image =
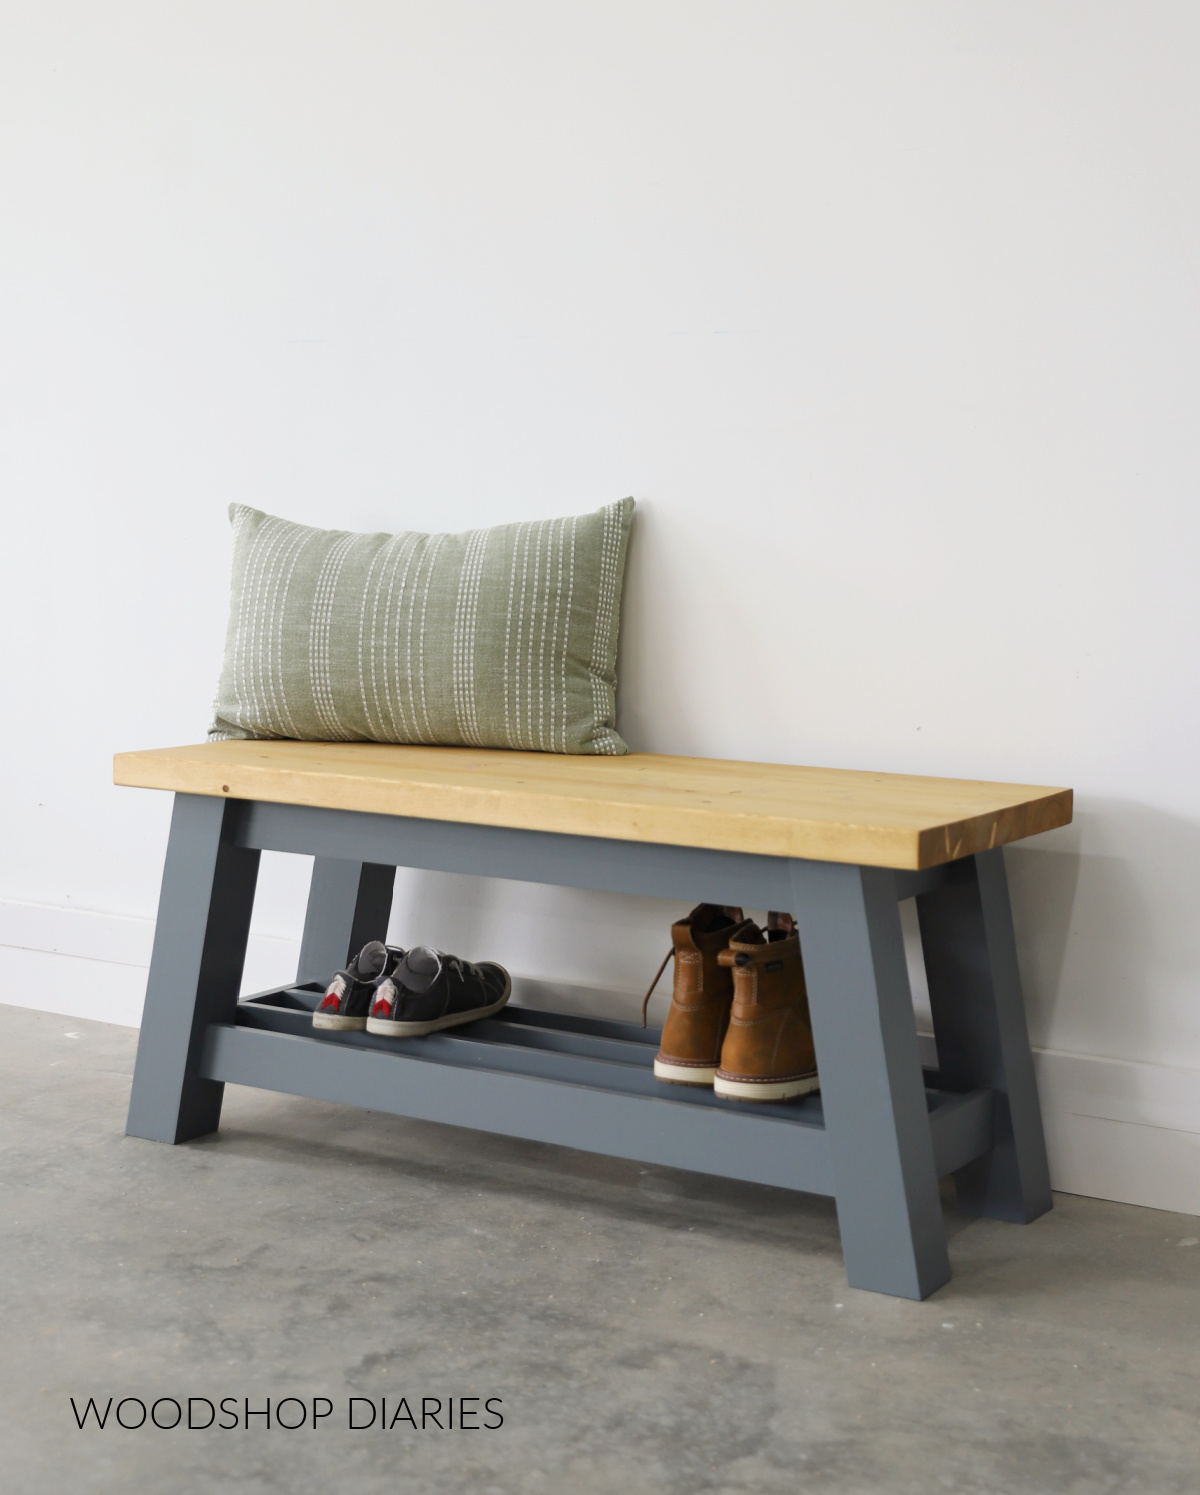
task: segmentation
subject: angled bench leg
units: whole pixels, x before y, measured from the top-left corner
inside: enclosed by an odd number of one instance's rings
[[[317,857],[314,862],[297,975],[298,982],[328,983],[333,973],[345,967],[350,959],[371,939],[386,940],[396,873],[394,866]]]
[[[924,1298],[950,1279],[949,1262],[894,877],[887,869],[792,860],[791,877],[810,1005],[825,1121],[832,1158],[838,1216],[848,1279],[851,1286],[914,1299]]]
[[[126,1134],[174,1144],[218,1129],[224,1085],[198,1077],[198,1067],[208,1023],[233,1020],[239,992],[261,853],[236,846],[232,840],[240,802],[178,793],[175,798],[126,1129]]]
[[[1047,1158],[1020,982],[1002,849],[994,849],[956,863],[951,882],[918,896],[917,903],[942,1080],[948,1090],[990,1088],[995,1091],[994,1148],[956,1173],[958,1204],[964,1212],[1025,1224],[1052,1208]]]

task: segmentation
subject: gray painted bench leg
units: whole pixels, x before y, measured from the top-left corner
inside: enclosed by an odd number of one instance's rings
[[[922,1300],[950,1279],[950,1269],[894,877],[888,870],[795,860],[791,864],[794,907],[802,949],[847,1276],[853,1287]]]
[[[233,831],[240,808],[238,801],[180,794],[175,798],[126,1129],[127,1134],[172,1144],[215,1131],[219,1124],[224,1085],[199,1078],[197,1071],[208,1023],[233,1021],[245,957],[260,853],[233,845]]]
[[[958,863],[951,882],[918,897],[917,901],[942,1082],[950,1091],[989,1087],[995,1091],[994,1149],[955,1174],[959,1206],[964,1212],[1027,1224],[1052,1207],[1047,1158],[1018,969],[1010,905],[1002,849],[994,849]]]
[[[386,940],[396,873],[396,867],[317,856],[314,862],[297,975],[298,982],[317,982],[324,985],[371,939]]]

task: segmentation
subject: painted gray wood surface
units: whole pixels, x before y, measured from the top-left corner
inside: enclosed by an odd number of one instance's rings
[[[241,981],[260,858],[259,851],[234,845],[231,829],[238,816],[238,805],[213,798],[179,795],[174,804],[126,1128],[127,1134],[175,1144],[214,1131],[219,1124],[223,1086],[199,1075],[200,1055],[209,1023],[233,1020]]]
[[[314,861],[298,966],[298,980],[327,983],[333,972],[344,969],[350,959],[370,940],[386,940],[395,880],[396,866],[319,856]]]

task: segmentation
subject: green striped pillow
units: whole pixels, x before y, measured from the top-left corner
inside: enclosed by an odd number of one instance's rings
[[[628,498],[589,515],[500,526],[461,534],[359,534],[308,528],[238,504],[229,507],[234,536],[231,606],[223,665],[209,738],[280,738],[438,744],[592,754],[623,754],[628,750],[615,728],[615,672],[623,575],[633,500]]]

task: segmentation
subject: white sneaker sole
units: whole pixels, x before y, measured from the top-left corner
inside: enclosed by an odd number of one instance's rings
[[[766,1102],[793,1099],[819,1090],[819,1077],[815,1074],[798,1078],[779,1081],[743,1081],[727,1079],[717,1073],[714,1078],[714,1090],[716,1095],[729,1099]]]
[[[502,996],[495,1002],[487,1006],[422,1022],[406,1022],[370,1017],[366,1021],[366,1032],[380,1036],[398,1038],[411,1038],[425,1036],[434,1032],[479,1020],[493,1015],[505,1006],[511,993],[511,978],[506,974],[506,985]]]
[[[367,1021],[366,1016],[347,1016],[335,1014],[325,1014],[313,1012],[313,1028],[331,1031],[360,1031],[365,1028]]]
[[[717,1067],[691,1066],[673,1064],[656,1057],[654,1061],[654,1075],[656,1079],[667,1083],[707,1087],[713,1085]]]

